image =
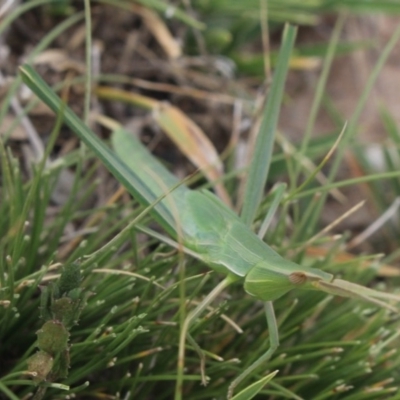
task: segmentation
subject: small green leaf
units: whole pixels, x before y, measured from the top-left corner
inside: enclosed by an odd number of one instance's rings
[[[61,296],[79,287],[82,278],[80,270],[80,264],[76,262],[64,266],[61,274],[60,279],[58,284]]]
[[[51,370],[53,366],[54,361],[53,357],[49,354],[43,351],[39,351],[31,356],[27,361],[28,367],[28,371],[37,375],[33,378],[36,382],[40,382],[45,381],[47,376]]]
[[[258,394],[269,381],[272,380],[279,371],[277,370],[276,370],[258,381],[252,384],[240,392],[231,399],[232,400],[249,400],[251,399]]]
[[[66,349],[55,359],[54,366],[52,370],[52,374],[58,378],[56,379],[63,379],[67,378],[69,369],[70,367],[70,356],[69,351],[70,350]]]
[[[41,288],[42,292],[41,293],[40,304],[40,308],[41,318],[46,321],[47,320],[51,319],[51,314],[49,311],[49,304],[51,300],[51,290],[46,286]]]
[[[68,345],[69,334],[65,327],[58,321],[51,320],[45,323],[42,327],[37,333],[38,338],[37,340],[39,349],[48,353],[53,356],[57,355],[67,349]]]
[[[75,308],[75,304],[73,300],[68,297],[62,297],[62,298],[55,300],[51,306],[51,310],[53,314],[53,318],[58,321],[62,322],[66,326],[70,324],[70,321],[74,320]]]

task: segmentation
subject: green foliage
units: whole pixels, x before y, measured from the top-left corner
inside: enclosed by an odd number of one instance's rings
[[[45,323],[39,331],[37,331],[37,343],[40,350],[48,353],[53,356],[55,356],[61,353],[67,349],[69,334],[64,325],[60,322],[56,320],[50,320]]]
[[[59,282],[53,288],[53,292],[57,297],[66,296],[72,297],[76,297],[76,293],[70,293],[79,288],[79,285],[82,279],[80,268],[80,264],[77,262],[63,267]]]
[[[45,381],[53,368],[54,362],[54,358],[49,352],[41,350],[37,352],[27,360],[28,367],[28,371],[32,374],[35,381],[39,383]]]
[[[45,322],[41,328],[36,332],[37,336],[37,346],[39,350],[27,360],[28,368],[28,372],[37,383],[51,382],[67,378],[70,365],[70,352],[68,343],[70,335],[69,329],[78,322],[79,317],[86,304],[89,293],[80,288],[81,279],[80,262],[65,265],[62,269],[61,275],[57,281],[52,282],[47,286],[42,289],[41,299],[40,303],[41,317]],[[40,387],[35,396],[35,400],[42,399],[46,391]]]
[[[125,232],[119,244],[109,247],[102,257],[85,267],[82,287],[95,293],[87,299],[87,305],[82,311],[79,322],[70,331],[69,339],[71,366],[67,377],[47,384],[43,399],[65,398],[74,394],[81,399],[114,394],[117,386],[121,398],[150,398],[156,395],[162,400],[173,397],[179,332],[179,280],[175,272],[180,255],[172,252],[170,246],[151,239],[143,242],[139,230],[146,227],[139,224]],[[328,297],[318,293],[304,293],[300,291],[280,298],[275,304],[282,344],[271,362],[254,374],[255,382],[276,369],[280,371],[261,392],[263,396],[316,398],[347,399],[393,399],[394,389],[400,382],[399,370],[400,358],[394,350],[398,345],[399,326],[397,317],[361,302]],[[210,379],[208,387],[200,386],[199,359],[195,349],[188,344],[184,382],[184,398],[197,399],[224,398],[230,382],[266,348],[268,335],[262,306],[244,294],[242,285],[234,285],[226,294],[225,300],[219,301],[197,321],[192,332],[193,338],[206,352],[206,372]],[[13,399],[8,392],[20,399],[35,390],[24,377],[26,370],[37,370],[36,381],[47,375],[56,358],[35,350],[35,334],[44,323],[38,321],[40,302],[36,288],[46,277],[51,278],[52,241],[54,232],[61,232],[62,216],[41,229],[43,234],[35,245],[42,250],[31,254],[32,246],[25,245],[20,257],[36,256],[31,270],[20,270],[28,264],[21,262],[10,271],[15,271],[13,287],[6,282],[2,284],[1,360],[15,360],[3,364],[0,385],[3,398]],[[109,207],[96,232],[87,235],[83,244],[70,255],[71,260],[64,265],[77,266],[72,262],[78,257],[95,251],[114,237],[137,216],[138,210],[131,204]],[[208,274],[208,267],[188,258],[185,283],[188,302],[195,304],[217,284],[220,278],[217,274]],[[343,268],[329,255],[319,260],[299,254],[296,261],[336,273],[357,282],[368,283],[375,272],[361,268],[362,262],[355,260],[351,268]],[[59,316],[58,301],[68,297],[51,294],[52,285],[47,285],[46,316],[50,320]],[[280,231],[269,229],[268,242],[284,255],[288,244]],[[3,248],[11,248],[10,227],[3,219],[0,243]],[[75,203],[60,213],[74,220],[80,217],[79,204]],[[14,196],[12,205],[7,191],[3,191],[2,209],[9,209],[20,202]],[[54,170],[40,182],[36,190],[45,191],[48,179],[57,175]],[[30,230],[35,231],[34,207],[29,214]],[[239,335],[226,317],[233,319],[244,331]],[[30,184],[21,187],[21,196],[26,199]],[[13,308],[5,307],[5,300],[13,301]],[[6,169],[2,169],[3,177],[10,166],[4,158]],[[2,258],[3,266],[10,265],[10,259]],[[267,209],[273,200],[269,198],[263,205]],[[89,187],[83,180],[81,189]],[[41,269],[36,265],[48,265]]]
[[[137,219],[142,210],[134,201],[88,208],[84,202],[96,191],[95,172],[98,165],[91,155],[75,151],[59,158],[55,164],[36,166],[28,180],[19,161],[1,139],[0,144],[0,361],[0,398],[15,400],[32,397],[47,399],[96,399],[100,398],[133,399],[171,399],[174,395],[180,326],[180,309],[191,311],[220,281],[222,276],[210,272],[207,266],[187,256],[184,274],[176,273],[183,257],[165,236],[152,230],[154,222],[147,214]],[[277,299],[275,305],[281,339],[280,347],[268,364],[258,370],[236,396],[241,399],[260,391],[254,398],[359,400],[368,399],[399,399],[400,372],[399,340],[399,316],[360,301],[335,298],[319,293],[296,291]],[[364,155],[364,144],[356,140],[357,117],[352,124],[351,139],[340,150],[354,149],[368,175],[349,182],[330,181],[322,186],[314,180],[297,193],[298,183],[309,174],[301,162],[303,156],[316,163],[329,150],[342,127],[321,140],[304,140],[290,159],[280,149],[274,149],[269,177],[270,185],[289,170],[289,196],[265,197],[255,215],[254,227],[264,226],[268,210],[275,209],[273,224],[269,225],[265,240],[281,254],[301,264],[325,270],[350,280],[394,292],[399,278],[376,278],[380,263],[361,256],[344,263],[337,261],[347,237],[337,238],[331,250],[316,258],[306,253],[307,242],[319,232],[319,222],[326,197],[321,195],[336,187],[363,182],[370,189],[378,209],[383,213],[400,193],[398,165],[400,134],[395,119],[382,107],[382,118],[389,137],[384,156],[386,172],[377,173]],[[234,285],[194,323],[191,333],[194,342],[186,345],[183,395],[185,399],[224,399],[230,382],[267,349],[268,335],[262,306],[244,293],[242,285]],[[238,18],[245,2],[204,2],[193,5],[207,16],[213,10],[216,23],[211,18],[206,21],[215,28],[206,37],[218,52],[237,51],[244,39],[258,37],[258,19]],[[334,10],[344,4],[349,9],[364,11],[381,9],[396,12],[399,2],[344,1],[302,2],[280,14],[275,11],[285,2],[273,2],[276,22],[296,17],[298,22],[315,23],[320,9]],[[74,187],[65,203],[58,206],[58,213],[50,218],[45,214],[52,203],[53,188],[63,170],[76,172]],[[81,227],[91,216],[99,217],[94,229],[88,230],[63,257],[61,272],[54,261],[67,240],[65,233],[70,225]],[[384,227],[385,264],[398,259],[398,230],[394,223]],[[32,52],[32,58],[64,30],[81,20],[83,14],[77,13],[55,28]],[[200,362],[195,343],[206,353],[206,372],[210,380],[207,388],[200,385]],[[5,98],[0,114],[2,119],[20,82],[17,78]],[[141,0],[141,4],[165,13],[169,6],[166,2]],[[175,18],[192,26],[205,27],[179,9]],[[23,9],[37,6],[40,2],[26,2]],[[325,238],[318,238],[311,243],[323,246]],[[93,165],[81,175],[82,164]],[[183,303],[180,293],[182,286],[186,297]],[[57,136],[59,124],[53,132],[53,138]],[[3,20],[0,31],[8,26]],[[52,150],[50,139],[47,154]],[[116,6],[128,6],[117,1]]]

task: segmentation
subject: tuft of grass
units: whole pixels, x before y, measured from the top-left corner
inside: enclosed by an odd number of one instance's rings
[[[220,282],[221,277],[190,256],[185,256],[185,274],[179,274],[182,256],[162,233],[154,232],[154,222],[146,212],[117,188],[106,203],[88,208],[85,201],[94,194],[99,183],[95,178],[98,162],[90,151],[75,151],[48,163],[65,111],[61,108],[57,122],[39,163],[33,166],[31,178],[27,179],[24,167],[1,138],[0,235],[0,354],[0,398],[15,400],[33,397],[47,399],[77,398],[82,399],[170,399],[174,396],[180,331],[181,307],[191,309]],[[242,396],[249,396],[251,388],[259,392],[259,398],[284,399],[399,399],[400,371],[399,343],[400,329],[398,316],[359,301],[336,298],[322,294],[297,291],[275,301],[281,344],[271,361],[253,374],[254,381],[270,381],[264,389],[248,387]],[[365,156],[363,144],[356,141],[357,117],[352,123],[350,134],[355,143],[346,140],[339,143],[338,155],[351,148],[365,174],[346,181],[335,181],[333,174],[323,185],[316,178],[300,190],[296,190],[310,174],[304,163],[305,158],[316,165],[332,146],[342,127],[321,141],[305,139],[290,157],[270,141],[266,150],[272,155],[268,184],[275,184],[284,171],[289,175],[289,192],[283,184],[266,195],[254,212],[253,227],[268,226],[265,240],[282,254],[302,264],[326,270],[353,281],[393,292],[399,281],[399,277],[385,278],[385,269],[380,266],[398,259],[396,224],[383,224],[388,254],[382,262],[357,255],[343,259],[348,241],[347,235],[316,237],[326,197],[335,188],[364,183],[376,205],[376,210],[382,215],[399,195],[398,160],[399,129],[391,116],[382,108],[382,117],[389,135],[388,146],[383,152],[384,171],[376,171]],[[192,338],[206,352],[206,372],[210,379],[207,388],[200,385],[200,361],[195,347],[187,343],[183,389],[183,397],[190,399],[224,399],[230,383],[268,347],[268,335],[262,305],[245,294],[240,284],[231,287],[208,311],[197,320],[191,331]],[[83,277],[79,282],[79,289],[91,294],[79,317],[79,324],[68,326],[68,345],[61,350],[70,367],[66,373],[48,377],[51,370],[39,332],[54,316],[54,303],[60,300],[56,282],[60,275],[79,258]],[[57,206],[57,213],[52,216],[53,188],[65,170],[76,172],[73,189],[64,203]],[[75,14],[56,27],[32,52],[32,58],[64,30],[82,18],[83,14]],[[0,120],[4,117],[20,82],[18,77],[11,88],[0,111]],[[169,8],[165,2],[142,0],[142,4],[162,12]],[[175,17],[191,26],[199,26],[187,12],[177,12]],[[314,107],[321,107],[325,74],[319,86]],[[313,22],[316,14],[304,14],[305,5],[298,5],[297,17],[305,15]],[[373,2],[344,3],[351,7],[373,7]],[[45,2],[28,2],[15,15]],[[43,287],[51,288],[51,300],[43,300]],[[235,179],[238,171],[229,171],[222,179]],[[337,37],[332,39],[330,57],[337,47]],[[295,14],[286,6],[282,19]],[[67,234],[71,225],[78,228],[72,237]],[[37,380],[39,365],[46,368],[39,371],[45,379]],[[367,97],[373,82],[373,76],[363,98]],[[182,283],[188,296],[182,301]],[[380,61],[380,66],[389,51],[389,46]],[[62,290],[70,299],[72,290]],[[390,7],[389,2],[382,2],[381,7]],[[267,132],[272,136],[275,132],[272,126]],[[115,2],[116,6],[126,7],[125,3]],[[281,86],[276,95],[284,94]],[[275,7],[285,7],[282,1]]]

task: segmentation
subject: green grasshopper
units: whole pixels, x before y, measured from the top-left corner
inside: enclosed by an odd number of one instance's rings
[[[247,227],[236,214],[223,203],[212,192],[191,190],[186,185],[179,185],[179,180],[151,155],[138,139],[122,129],[117,130],[113,135],[114,153],[92,132],[80,120],[55,94],[31,67],[23,66],[21,72],[24,82],[55,112],[62,110],[65,121],[78,137],[88,145],[114,175],[140,203],[146,206],[155,204],[151,210],[154,217],[167,232],[214,270],[227,276],[214,289],[187,317],[181,331],[180,356],[184,356],[184,342],[189,333],[191,324],[224,289],[234,282],[242,281],[246,292],[250,295],[265,302],[265,308],[269,333],[269,349],[230,384],[228,398],[232,397],[235,387],[272,356],[279,345],[279,337],[272,302],[292,289],[317,290],[338,296],[358,298],[392,310],[397,311],[388,301],[400,301],[400,296],[381,292],[336,278],[331,274],[321,270],[302,266],[283,258]],[[182,369],[178,373],[176,394],[181,391],[183,376]],[[180,399],[179,393],[175,398]]]

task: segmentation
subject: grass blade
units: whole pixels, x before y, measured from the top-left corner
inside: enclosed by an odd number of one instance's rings
[[[267,383],[273,379],[278,372],[278,370],[276,370],[265,377],[254,383],[250,385],[246,388],[233,397],[232,400],[249,400],[255,397],[263,388]]]
[[[254,155],[250,167],[248,179],[245,191],[243,207],[241,216],[245,224],[249,225],[253,222],[255,214],[261,201],[271,162],[275,135],[283,92],[291,54],[297,31],[295,27],[287,25],[283,33],[282,44],[273,80],[266,105],[258,136],[256,141]]]

